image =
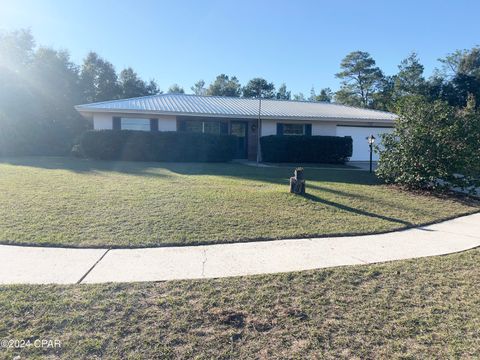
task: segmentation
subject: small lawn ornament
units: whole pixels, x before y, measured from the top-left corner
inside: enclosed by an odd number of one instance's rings
[[[304,169],[302,168],[296,168],[294,172],[294,177],[290,177],[290,193],[298,194],[300,195],[304,195],[305,193],[305,188]]]

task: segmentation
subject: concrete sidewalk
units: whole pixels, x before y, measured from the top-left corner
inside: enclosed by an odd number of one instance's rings
[[[27,247],[0,245],[0,284],[34,283],[39,284],[55,283],[60,284],[153,281],[225,277],[293,271],[348,265],[354,265],[446,254],[465,250],[480,246],[480,214],[473,214],[433,225],[396,232],[375,235],[288,240],[198,246],[134,249],[71,249]]]

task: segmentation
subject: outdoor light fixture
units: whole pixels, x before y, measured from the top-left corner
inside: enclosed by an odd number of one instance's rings
[[[372,161],[373,149],[373,145],[375,141],[375,138],[373,134],[371,134],[366,138],[368,142],[369,145],[370,155],[369,172],[372,173]]]
[[[375,138],[373,134],[367,137],[368,143],[371,147],[374,143],[376,138]]]

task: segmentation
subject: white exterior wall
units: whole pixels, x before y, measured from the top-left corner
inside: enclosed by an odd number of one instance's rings
[[[94,130],[111,130],[112,128],[112,114],[96,113],[93,116],[93,124]]]
[[[312,135],[317,136],[321,135],[324,136],[336,136],[336,123],[319,122],[315,122],[313,123],[312,124]]]
[[[366,138],[370,135],[374,135],[376,139],[375,140],[375,144],[381,146],[381,134],[393,132],[394,128],[363,127],[341,126],[337,126],[337,136],[351,136],[352,138],[353,152],[350,161],[369,161],[370,151],[367,139]],[[379,155],[374,151],[372,155],[372,160],[377,161],[379,160]]]
[[[273,120],[261,120],[261,136],[277,135],[276,134],[276,127],[277,121]]]
[[[176,116],[171,115],[147,116],[143,116],[135,114],[122,114],[100,113],[95,113],[93,116],[93,125],[95,130],[105,130],[112,129],[112,118],[117,116],[123,118],[144,118],[148,119],[153,118],[158,118],[158,123],[159,131],[176,131],[177,129]]]
[[[165,115],[161,115],[163,116],[154,117],[159,119],[158,123],[159,131],[177,131],[177,127],[176,116]]]

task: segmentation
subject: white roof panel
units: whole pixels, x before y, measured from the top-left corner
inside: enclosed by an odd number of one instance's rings
[[[238,117],[253,118],[258,117],[259,99],[179,94],[162,94],[136,98],[116,100],[80,105],[74,107],[80,112],[92,113],[97,112],[139,112],[164,114]],[[262,99],[261,104],[261,117],[265,118],[288,119],[351,119],[384,121],[389,122],[395,120],[396,115],[388,112],[359,108],[336,104],[320,102],[294,101]]]

